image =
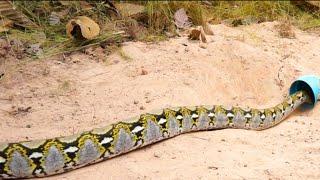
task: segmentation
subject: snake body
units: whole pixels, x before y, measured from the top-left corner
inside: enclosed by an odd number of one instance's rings
[[[306,92],[299,91],[289,96],[281,103],[273,107],[264,109],[258,109],[234,107],[226,107],[219,105],[169,108],[147,113],[125,121],[121,121],[102,128],[93,129],[93,130],[70,136],[57,138],[14,143],[0,144],[0,178],[19,178],[42,177],[62,173],[114,157],[144,146],[185,133],[193,131],[210,130],[229,128],[233,128],[257,130],[263,130],[274,126],[282,121],[292,112],[303,103],[307,102],[309,98]]]

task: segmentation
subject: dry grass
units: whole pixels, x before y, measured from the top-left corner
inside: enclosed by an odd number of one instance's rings
[[[182,2],[174,1],[156,1],[121,3],[115,3],[116,7],[121,11],[122,17],[118,17],[107,5],[102,2],[91,2],[93,8],[86,9],[77,1],[69,2],[73,5],[63,6],[57,2],[45,1],[14,1],[18,8],[22,10],[32,21],[38,24],[41,28],[34,30],[11,30],[5,34],[0,34],[4,36],[8,39],[18,39],[25,44],[41,43],[41,46],[44,50],[43,57],[74,51],[85,48],[92,45],[98,45],[105,42],[117,42],[122,41],[123,36],[113,33],[121,31],[125,31],[130,40],[151,41],[160,41],[172,36],[176,35],[176,29],[173,17],[175,12],[181,8],[185,9],[193,25],[201,25],[207,31],[207,23],[220,23],[224,20],[239,21],[244,20],[246,24],[277,20],[282,22],[279,32],[281,37],[294,37],[290,30],[292,25],[305,30],[320,28],[320,12],[308,12],[299,8],[288,1],[211,1],[206,2],[186,1]],[[93,40],[82,42],[75,42],[67,38],[65,31],[65,24],[69,19],[81,15],[85,15],[90,17],[98,23],[102,30],[100,36]],[[65,15],[61,17],[61,24],[53,26],[49,25],[48,19],[52,11]],[[45,37],[44,39],[36,38],[41,32]],[[283,19],[291,23],[286,24]]]
[[[193,25],[202,25],[206,32],[207,22],[209,22],[213,24],[220,23],[224,20],[229,20],[234,21],[239,20],[245,22],[244,24],[258,23],[261,22],[287,19],[291,23],[287,28],[293,25],[303,30],[314,29],[320,27],[320,12],[304,11],[293,4],[289,1],[213,1],[208,4],[201,2],[176,2],[149,2],[145,4],[145,11],[148,16],[148,28],[155,34],[163,34],[163,32],[174,32],[175,30],[173,16],[176,11],[181,8],[185,9]]]
[[[121,47],[118,51],[119,54],[122,59],[126,61],[131,61],[132,59],[129,55],[128,56],[122,48]]]
[[[292,39],[296,37],[291,22],[288,18],[285,18],[280,20],[278,26],[277,24],[276,28],[278,31],[280,37],[284,38],[288,38]]]

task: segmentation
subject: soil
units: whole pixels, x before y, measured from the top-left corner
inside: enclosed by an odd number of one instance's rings
[[[156,109],[172,106],[211,104],[236,105],[260,108],[270,107],[282,101],[293,81],[301,75],[314,74],[319,76],[320,40],[319,35],[301,31],[294,27],[295,38],[281,38],[276,28],[277,21],[246,26],[230,27],[221,24],[212,26],[214,35],[208,36],[205,44],[198,41],[190,41],[184,36],[157,43],[128,42],[124,44],[120,51],[107,55],[104,49],[97,47],[63,56],[17,63],[8,59],[1,66],[6,72],[0,83],[0,142],[13,142],[69,135],[102,126]],[[191,133],[182,135],[109,160],[56,176],[47,179],[320,179],[320,109],[319,105],[309,111],[295,113],[280,125],[264,131],[254,131],[231,129]]]

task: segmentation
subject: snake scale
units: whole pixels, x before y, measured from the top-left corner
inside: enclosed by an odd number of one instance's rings
[[[274,126],[282,121],[292,112],[298,107],[310,99],[308,95],[305,91],[299,91],[287,97],[282,103],[273,107],[264,109],[260,109],[233,107],[225,107],[220,105],[187,107],[167,108],[144,114],[128,120],[118,122],[102,128],[95,129],[75,135],[50,139],[29,141],[14,143],[0,144],[0,178],[21,178],[42,177],[62,173],[114,157],[144,146],[185,133],[193,131],[210,130],[229,128],[233,128],[257,130],[263,130]]]

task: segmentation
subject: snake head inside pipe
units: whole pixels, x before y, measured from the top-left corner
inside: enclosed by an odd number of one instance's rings
[[[289,90],[290,95],[295,93],[295,92],[303,90],[303,91],[307,92],[308,95],[310,99],[307,103],[303,105],[301,109],[303,110],[313,108],[317,102],[318,101],[320,101],[320,77],[318,77],[314,75],[307,75],[299,77],[296,81],[294,81],[291,85],[291,86]]]

